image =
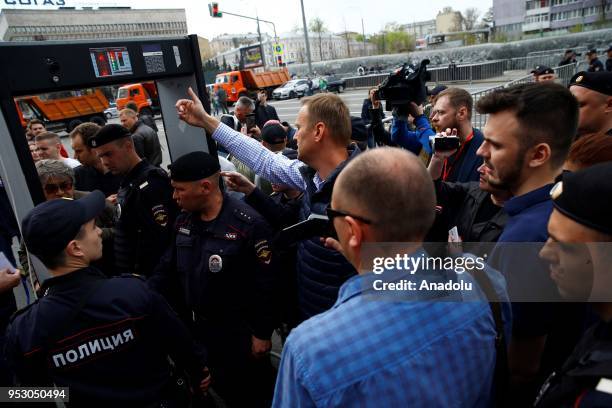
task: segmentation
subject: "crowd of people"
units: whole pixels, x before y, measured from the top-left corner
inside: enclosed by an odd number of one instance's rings
[[[610,264],[612,177],[612,72],[577,73],[566,87],[546,80],[495,90],[476,101],[462,88],[439,86],[428,90],[428,101],[394,107],[389,132],[384,125],[385,112],[374,88],[368,91],[361,117],[352,117],[342,98],[327,92],[304,98],[294,125],[282,121],[262,91],[255,100],[241,96],[231,112],[217,119],[193,91],[175,103],[178,117],[214,141],[214,151],[196,151],[174,158],[167,171],[161,168],[161,148],[154,121],[129,107],[119,113],[121,124],[82,124],[69,133],[75,159],[64,156],[58,134],[45,131],[43,122],[31,121],[26,134],[45,199],[24,217],[19,227],[3,197],[2,250],[13,263],[10,241],[20,236],[19,273],[0,268],[0,321],[4,333],[0,371],[3,386],[70,387],[70,406],[186,407],[190,406],[275,407],[318,406],[599,407],[612,405],[609,381],[612,375],[612,293]],[[371,254],[389,245],[414,260],[433,256],[486,260],[483,267],[463,273],[445,266],[408,271],[394,266],[385,275],[372,270]],[[415,275],[433,284],[462,283],[459,290],[379,293],[377,286],[413,282]],[[39,299],[17,311],[11,289],[24,277],[30,277]],[[274,333],[278,333],[283,354],[277,367],[271,361]],[[36,278],[34,256],[52,276],[41,283]],[[471,124],[475,110],[489,117],[481,130]],[[442,149],[439,139],[457,140],[456,147]]]

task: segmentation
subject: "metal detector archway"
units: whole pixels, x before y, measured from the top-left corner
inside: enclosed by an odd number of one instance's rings
[[[157,87],[170,157],[174,159],[188,152],[199,150],[209,152],[216,156],[216,145],[210,137],[203,137],[203,131],[180,122],[176,114],[175,105],[177,99],[186,97],[188,87],[192,87],[200,96],[206,108],[210,112],[210,103],[206,92],[198,44],[196,35],[174,38],[148,38],[127,40],[20,43],[12,42],[0,43],[0,176],[4,182],[10,200],[18,220],[20,222],[31,208],[45,199],[14,102],[15,97],[50,92],[149,81],[154,81]],[[36,271],[41,279],[48,277],[48,272],[36,262]]]

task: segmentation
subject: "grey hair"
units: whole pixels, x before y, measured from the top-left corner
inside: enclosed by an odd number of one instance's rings
[[[38,174],[41,183],[44,185],[49,179],[58,177],[63,178],[70,178],[74,184],[75,178],[74,170],[69,166],[65,164],[62,160],[45,159],[37,162],[35,164]]]
[[[241,96],[236,103],[236,107],[240,107],[254,111],[255,109],[255,104],[253,100],[248,97],[245,96]]]

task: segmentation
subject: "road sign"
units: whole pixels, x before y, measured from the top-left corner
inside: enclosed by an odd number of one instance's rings
[[[277,56],[282,56],[283,52],[283,46],[280,44],[277,43],[273,44],[274,55]]]

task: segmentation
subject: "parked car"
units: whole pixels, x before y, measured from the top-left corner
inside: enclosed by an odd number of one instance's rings
[[[107,119],[118,117],[118,112],[117,107],[115,102],[110,102],[109,104],[109,108],[108,108],[104,110],[104,114]]]
[[[345,88],[345,80],[334,75],[327,75],[313,79],[313,89],[314,93],[320,92],[320,83],[321,79],[325,79],[327,83],[327,88],[326,88],[328,92],[333,92],[342,93]]]
[[[322,77],[326,80],[327,84],[327,91],[330,92],[334,92],[341,93],[344,91],[345,87],[345,80],[336,76],[332,75]]]
[[[281,99],[294,98],[303,96],[308,88],[308,79],[297,79],[295,80],[290,80],[280,87],[276,88],[272,93],[272,99]]]

